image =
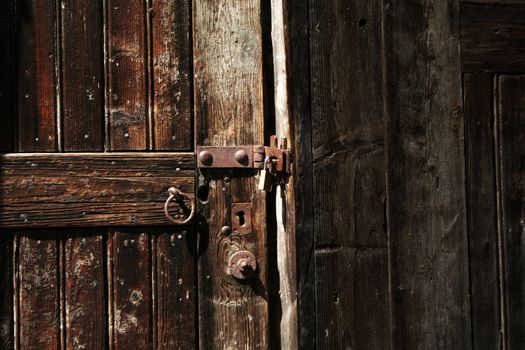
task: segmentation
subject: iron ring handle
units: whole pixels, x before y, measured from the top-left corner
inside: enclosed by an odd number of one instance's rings
[[[168,220],[177,225],[182,225],[186,224],[192,220],[195,215],[195,199],[188,194],[183,192],[179,189],[171,186],[168,190],[169,196],[165,203],[164,207],[164,211],[166,216]],[[169,208],[173,200],[181,199],[182,197],[186,197],[190,201],[191,205],[191,211],[189,216],[184,220],[179,220],[174,218],[169,212]]]

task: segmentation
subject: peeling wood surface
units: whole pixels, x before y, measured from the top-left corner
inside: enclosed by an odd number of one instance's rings
[[[194,193],[194,157],[190,154],[171,153],[155,154],[96,154],[51,154],[9,154],[2,157],[0,167],[2,181],[0,185],[0,195],[2,206],[0,221],[3,227],[87,226],[146,225],[155,225],[168,223],[163,210],[164,203],[168,197],[167,188],[174,186],[189,194]]]
[[[148,12],[146,0],[135,1],[115,0],[107,0],[107,42],[108,48],[107,77],[108,129],[109,144],[108,149],[116,151],[129,150],[146,150],[148,143],[148,95],[147,91],[148,77],[145,73],[148,69],[147,50],[146,20]]]
[[[61,1],[60,6],[60,69],[60,92],[58,96],[60,116],[63,144],[61,150],[68,151],[98,151],[103,150],[104,101],[103,94],[104,79],[103,74],[103,48],[104,38],[101,23],[103,16],[102,0],[95,1],[73,0],[71,1]]]
[[[67,349],[106,349],[107,318],[105,296],[107,285],[105,281],[104,264],[105,248],[105,235],[92,231],[78,231],[66,238],[64,246],[64,271],[63,275],[64,283],[64,317],[66,332],[65,343]],[[98,228],[99,232],[104,231]]]
[[[201,220],[199,230],[200,237],[199,246],[199,335],[200,349],[266,349],[270,347],[269,330],[267,268],[267,238],[271,233],[266,233],[265,196],[256,190],[257,180],[253,171],[243,172],[202,174],[199,185],[209,184],[209,199],[200,205]],[[222,0],[216,1],[198,0],[193,3],[194,39],[195,101],[197,145],[210,145],[217,146],[263,144],[264,138],[262,17],[265,3],[257,0],[235,1]],[[246,282],[239,282],[226,272],[226,263],[230,255],[240,249],[252,251],[257,259],[257,272],[254,278]],[[220,232],[223,225],[231,225],[231,204],[238,202],[252,202],[252,217],[253,233],[246,235],[225,235]]]
[[[47,349],[60,349],[60,320],[59,267],[57,263],[59,254],[59,244],[56,234],[52,232],[40,232],[38,236],[22,233],[17,236],[18,254],[16,270],[18,276],[17,291],[19,307],[18,326],[20,349],[32,349],[36,350]]]
[[[108,270],[111,295],[110,309],[111,319],[110,327],[113,349],[147,349],[152,347],[152,325],[150,321],[152,316],[151,279],[150,239],[148,234],[142,230],[129,229],[111,232],[109,239],[108,258],[109,263]]]
[[[192,103],[193,87],[192,80],[191,13],[191,0],[166,0],[164,1],[153,1],[151,25],[153,40],[152,56],[153,66],[153,134],[155,150],[191,150],[193,146],[193,133],[187,131],[192,131],[193,122]]]

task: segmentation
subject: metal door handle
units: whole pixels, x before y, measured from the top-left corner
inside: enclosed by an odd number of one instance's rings
[[[177,225],[183,225],[189,223],[193,218],[195,214],[195,199],[188,194],[181,191],[179,188],[171,187],[168,190],[169,196],[165,203],[164,207],[164,211],[166,216],[168,220]],[[169,211],[169,207],[173,201],[182,201],[183,197],[187,198],[190,202],[191,207],[191,211],[189,215],[185,220],[181,220],[172,216]]]

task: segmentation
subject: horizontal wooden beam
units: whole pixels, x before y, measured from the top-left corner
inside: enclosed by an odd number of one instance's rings
[[[5,154],[0,156],[0,227],[7,228],[52,227],[70,227],[148,225],[170,224],[164,216],[163,205],[168,196],[168,188],[174,186],[189,194],[195,194],[194,177],[195,157],[192,153],[33,153]]]

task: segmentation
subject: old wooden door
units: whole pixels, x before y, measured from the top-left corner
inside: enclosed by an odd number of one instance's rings
[[[0,144],[1,148],[0,209],[1,242],[0,261],[0,348],[7,349],[189,349],[193,348],[262,349],[270,348],[269,298],[276,295],[268,285],[265,194],[256,190],[256,170],[196,172],[195,146],[262,145],[272,128],[266,123],[263,48],[268,37],[261,35],[269,7],[258,1],[158,0],[7,0],[0,3]],[[257,274],[248,281],[240,281],[227,274],[226,264],[230,255],[239,250],[248,250],[257,257]],[[173,205],[171,213],[178,221],[187,218],[199,183],[198,214],[187,224],[171,224],[162,210],[170,187],[176,187],[188,195],[184,204]],[[231,225],[231,205],[240,202],[250,204],[252,229],[248,235],[230,234],[221,227]]]

